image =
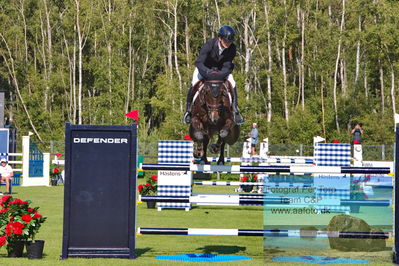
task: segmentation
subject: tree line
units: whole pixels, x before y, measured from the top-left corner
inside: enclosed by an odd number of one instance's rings
[[[397,112],[399,57],[398,32],[399,2],[391,0],[154,0],[11,0],[0,2],[0,87],[8,92],[6,105],[7,123],[14,125],[22,135],[31,130],[39,141],[64,139],[64,125],[66,121],[76,124],[128,124],[132,122],[123,115],[136,108],[140,111],[139,132],[141,140],[180,139],[189,131],[182,122],[186,93],[191,81],[195,60],[202,45],[207,39],[215,37],[220,26],[231,25],[237,30],[235,69],[233,73],[239,92],[239,105],[246,120],[242,130],[248,133],[252,122],[257,122],[261,137],[269,137],[272,143],[311,143],[313,136],[320,135],[329,140],[350,141],[350,131],[355,123],[363,123],[365,144],[385,144],[394,142],[394,130],[393,114]]]

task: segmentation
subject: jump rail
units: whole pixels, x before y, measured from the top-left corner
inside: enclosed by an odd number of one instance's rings
[[[263,163],[284,164],[314,164],[314,159],[304,158],[262,158],[252,157],[248,158],[234,157],[225,157],[225,162],[238,163],[242,162],[245,163]],[[211,162],[217,162],[219,158],[217,157],[207,157],[208,161]]]
[[[140,169],[143,170],[188,171],[218,173],[216,172],[231,173],[301,173],[324,174],[390,174],[391,172],[389,167],[348,167],[326,166],[319,167],[315,166],[254,166],[232,165],[219,165],[179,164],[141,164]]]
[[[261,182],[245,182],[227,181],[194,181],[193,184],[196,185],[203,185],[222,186],[234,186],[247,185],[264,186],[268,186]]]
[[[321,238],[351,238],[374,239],[387,239],[393,236],[391,232],[351,232],[329,231],[294,230],[275,230],[253,229],[218,229],[196,228],[143,228],[139,227],[137,230],[137,235],[175,235],[198,236],[254,236],[277,237],[298,237]]]
[[[200,194],[188,197],[168,196],[142,196],[140,195],[138,200],[144,202],[163,202],[186,203],[192,203],[204,205],[216,205],[239,206],[264,206],[265,204],[290,206],[291,205],[296,207],[302,204],[295,203],[295,198],[281,197],[265,197],[262,195],[255,195],[239,194],[225,195]],[[354,205],[359,206],[387,207],[392,206],[392,200],[349,200],[337,199],[332,203],[328,204],[320,202],[320,206],[336,205],[345,206],[350,206]],[[317,204],[313,205],[317,207]]]
[[[298,185],[298,183],[292,183],[292,186],[283,186],[271,185],[270,183],[256,182],[248,182],[228,181],[194,181],[193,184],[196,185],[202,185],[221,186],[236,186],[247,185],[260,186],[264,186],[273,188],[277,188],[296,187],[300,188],[305,187],[311,187],[311,184],[299,183],[301,185]]]

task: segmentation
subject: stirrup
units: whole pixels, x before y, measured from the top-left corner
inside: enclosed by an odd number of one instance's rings
[[[191,113],[187,111],[186,111],[183,118],[183,122],[186,124],[190,124],[191,120]]]
[[[234,114],[233,115],[235,124],[240,125],[242,125],[244,123],[244,119],[239,112],[234,112]]]

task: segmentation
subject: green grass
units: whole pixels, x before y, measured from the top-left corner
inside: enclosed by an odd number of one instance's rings
[[[192,253],[206,253],[251,256],[251,260],[217,263],[201,263],[201,265],[264,265],[263,237],[228,237],[206,236],[155,236],[145,235],[136,237],[136,252],[138,256],[136,260],[118,259],[90,259],[70,258],[66,260],[60,260],[62,240],[63,210],[63,186],[55,187],[14,187],[14,197],[32,201],[32,206],[40,206],[40,211],[44,216],[48,217],[36,239],[41,239],[46,241],[45,245],[44,256],[43,260],[30,260],[26,258],[8,258],[5,247],[0,249],[0,265],[82,265],[86,266],[110,264],[121,265],[193,265],[193,262],[162,261],[154,258],[159,255],[170,255]],[[203,228],[227,228],[258,229],[263,228],[263,209],[259,207],[222,207],[204,206],[194,207],[191,211],[187,212],[180,210],[166,210],[159,212],[153,209],[147,209],[144,203],[137,206],[137,225],[143,227],[180,227]],[[232,193],[234,187],[214,186],[196,186],[194,192]],[[282,253],[275,256],[286,255],[298,255],[288,252]],[[306,264],[294,264],[298,265],[308,265]]]

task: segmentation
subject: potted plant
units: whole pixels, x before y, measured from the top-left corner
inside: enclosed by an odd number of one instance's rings
[[[157,177],[156,175],[152,175],[151,177],[147,179],[145,184],[142,184],[138,185],[138,190],[141,195],[143,195],[152,196],[157,194]],[[147,204],[147,208],[155,208],[155,201],[150,201],[152,202],[146,202]]]
[[[57,186],[58,182],[60,178],[61,171],[60,170],[58,167],[52,167],[50,171],[50,178],[51,186]]]
[[[9,194],[0,198],[0,247],[6,245],[9,257],[21,257],[23,252],[24,245],[27,244],[27,250],[28,258],[41,258],[42,256],[44,241],[40,240],[38,241],[34,241],[35,236],[38,232],[42,223],[47,219],[38,213],[38,207],[30,207],[31,201],[23,201],[17,198],[13,198]],[[39,253],[31,253],[36,250]],[[31,239],[31,241],[27,240]]]
[[[244,176],[240,178],[240,181],[243,183],[252,183],[257,182],[258,178],[257,179],[257,175],[247,175],[249,176]],[[254,186],[253,184],[246,185],[242,184],[244,185],[240,185],[240,188],[245,192],[250,192],[252,191]]]

